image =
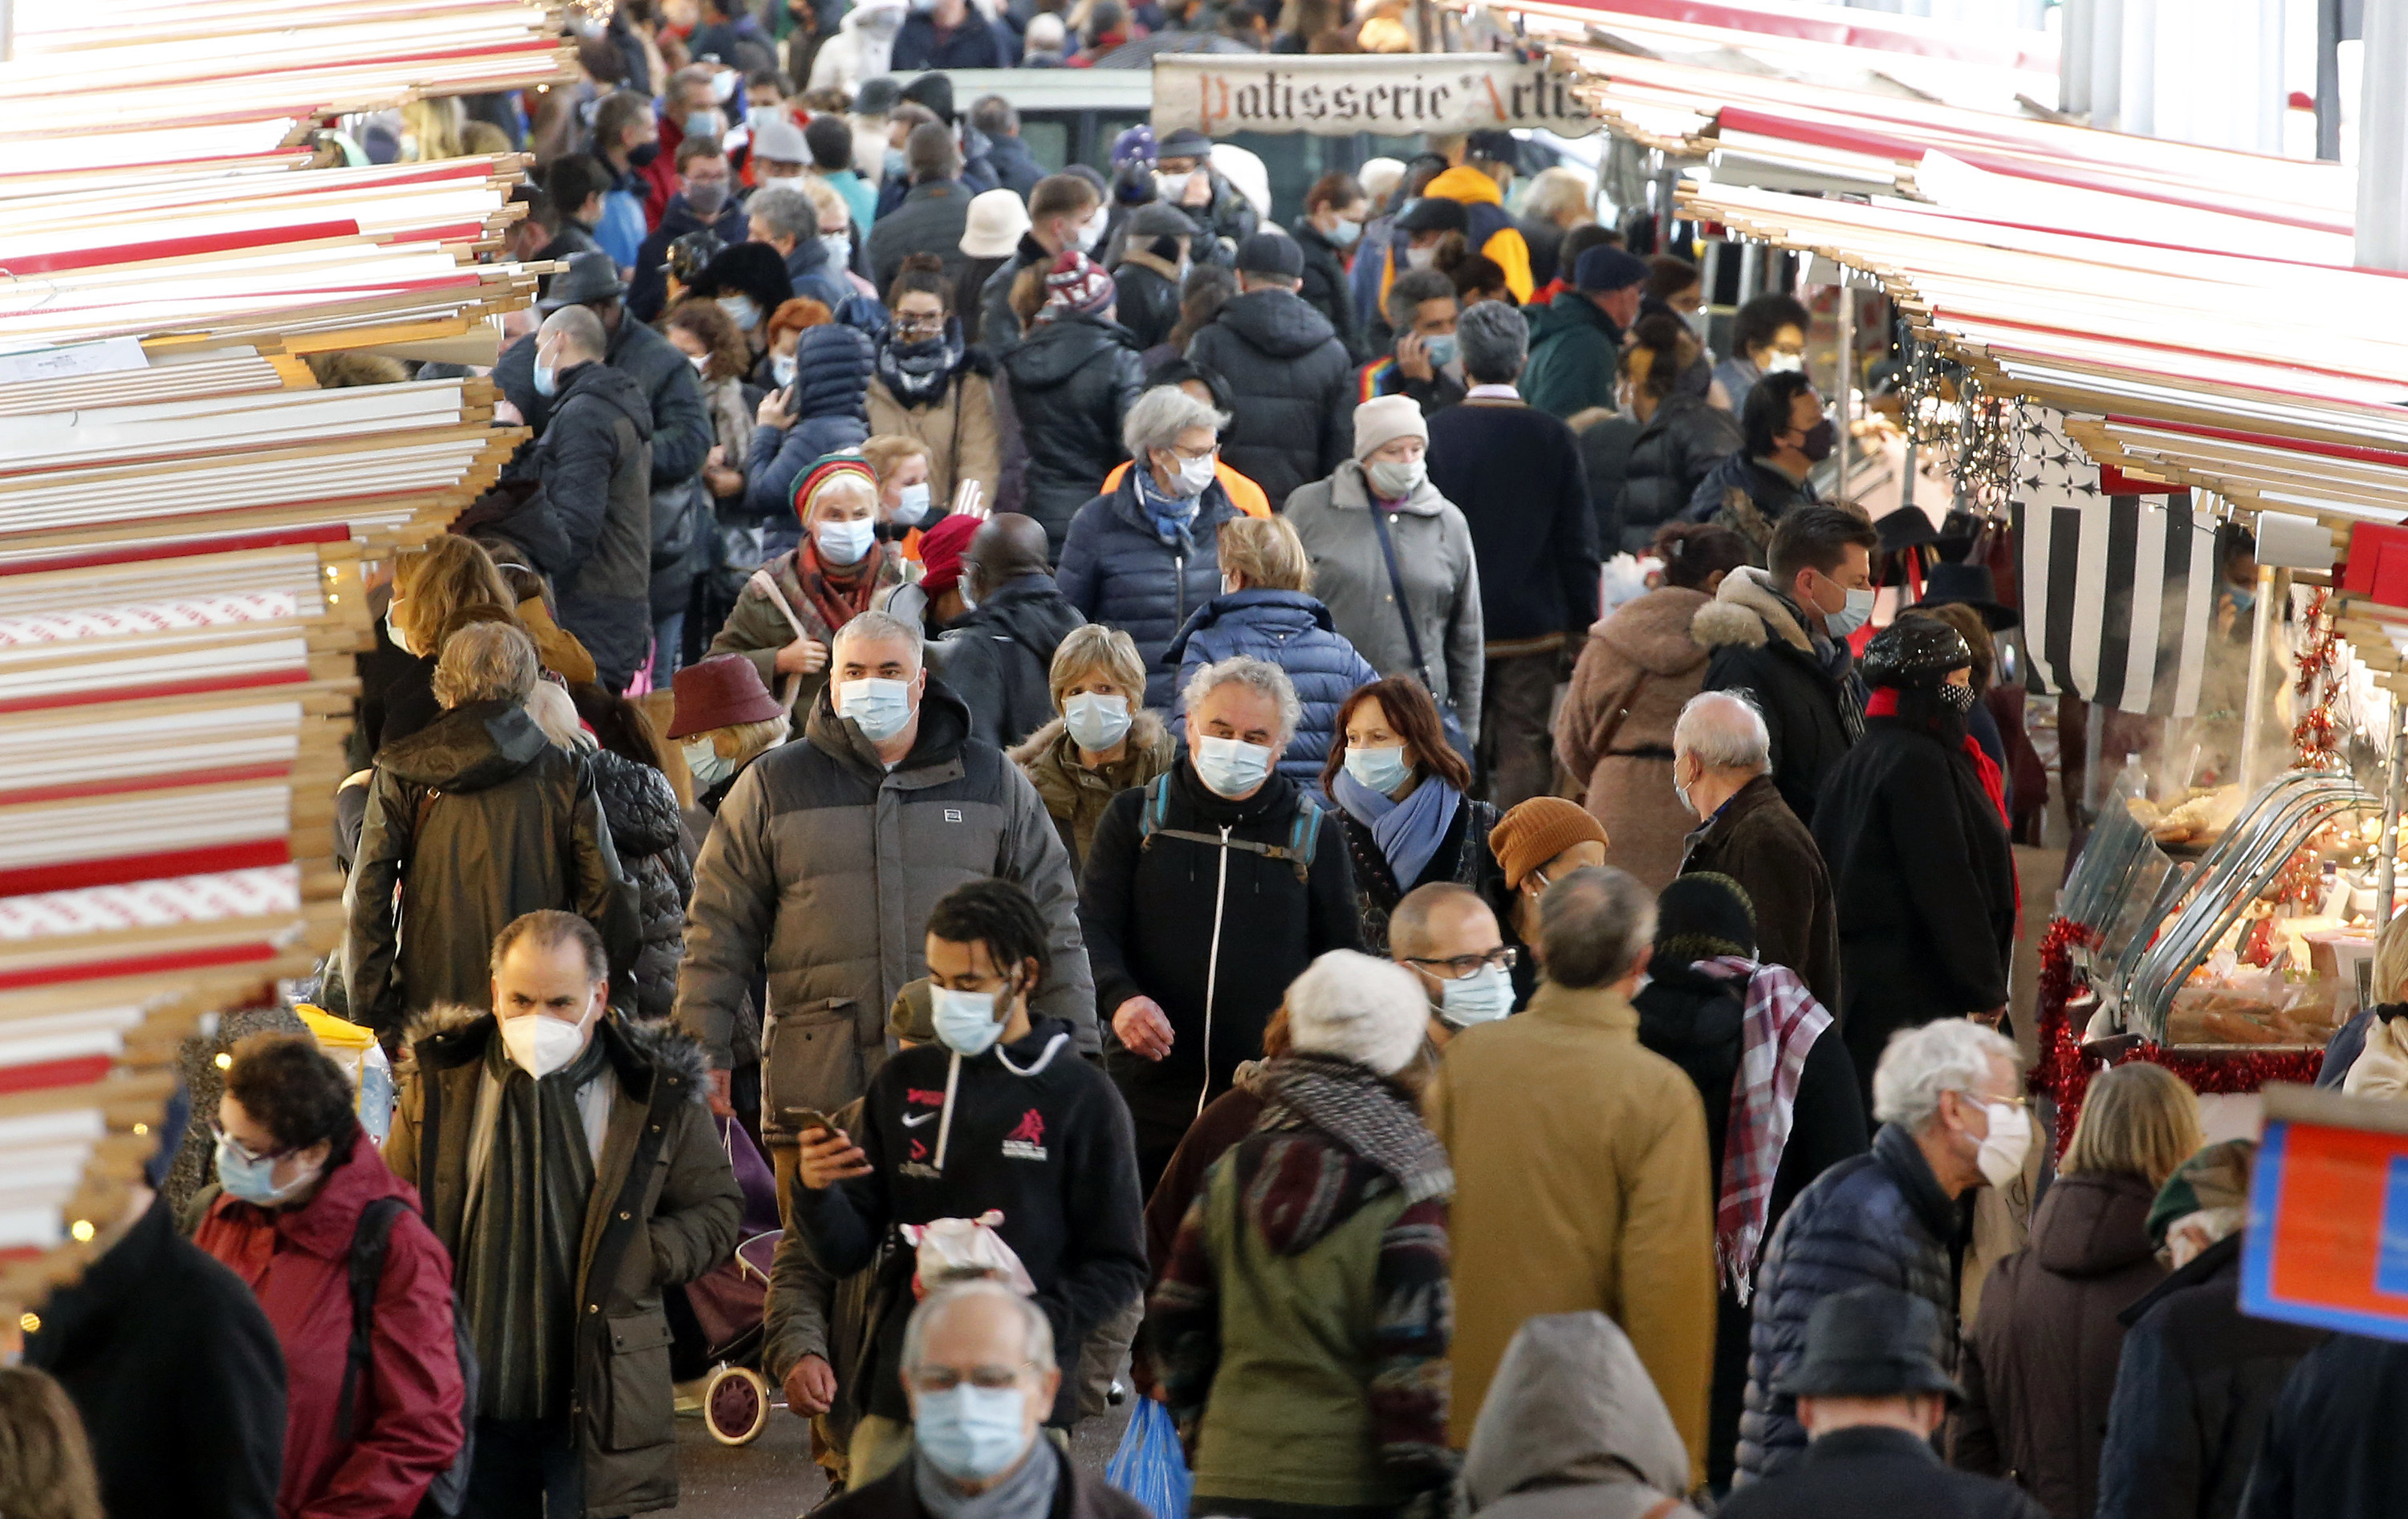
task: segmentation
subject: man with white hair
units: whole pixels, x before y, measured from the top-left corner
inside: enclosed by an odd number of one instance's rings
[[[1894,1034],[1873,1075],[1874,1116],[1882,1125],[1870,1153],[1834,1165],[1799,1195],[1767,1247],[1756,1280],[1748,1382],[1738,1455],[1738,1483],[1776,1475],[1798,1464],[1809,1441],[1792,1395],[1782,1390],[1805,1349],[1808,1322],[1822,1300],[1867,1284],[1896,1288],[1929,1301],[1945,1327],[1947,1364],[1953,1370],[1957,1339],[1957,1270],[1953,1249],[1961,1196],[1980,1186],[2000,1185],[2020,1173],[2032,1139],[2017,1050],[2005,1037],[1967,1019],[1948,1017]]]
[[[1295,976],[1327,950],[1361,948],[1347,846],[1336,820],[1276,767],[1301,717],[1300,703],[1285,671],[1266,661],[1240,656],[1204,666],[1187,683],[1187,751],[1170,772],[1114,798],[1097,825],[1083,868],[1080,911],[1096,973],[1098,1013],[1110,1019],[1114,1038],[1106,1061],[1135,1119],[1140,1185],[1149,1195],[1188,1127],[1206,1104],[1230,1088],[1239,1065],[1260,1056],[1264,1027]]]
[[[1740,881],[1755,910],[1759,961],[1790,967],[1826,1009],[1840,1009],[1841,969],[1835,907],[1828,867],[1810,831],[1787,806],[1771,776],[1767,724],[1752,702],[1738,693],[1713,690],[1694,697],[1684,706],[1673,730],[1673,780],[1684,805],[1702,824],[1689,836],[1679,873],[1713,872]]]
[[[767,999],[760,1111],[785,1205],[808,1114],[832,1112],[862,1095],[886,1057],[885,1015],[905,984],[927,974],[924,936],[931,909],[957,885],[993,876],[1026,889],[1046,921],[1051,965],[1028,1002],[1032,1016],[1067,1021],[1082,1053],[1098,1049],[1093,993],[1068,853],[1034,785],[993,746],[971,737],[967,704],[924,669],[922,630],[881,611],[852,619],[834,638],[828,684],[811,705],[802,739],[773,750],[746,767],[725,798],[696,864],[676,1005],[676,1021],[706,1046],[721,1101],[725,1099],[737,1012],[766,962]]]
[[[1696,1087],[1680,1068],[1639,1043],[1639,1015],[1629,1000],[1647,967],[1656,926],[1656,900],[1641,882],[1617,868],[1586,866],[1555,879],[1540,900],[1536,945],[1545,976],[1522,1014],[1460,1030],[1446,1045],[1423,1107],[1461,1180],[1453,1217],[1455,1304],[1453,1443],[1466,1445],[1497,1368],[1523,1320],[1534,1314],[1601,1311],[1625,1328],[1688,1449],[1692,1483],[1703,1481],[1715,1311],[1713,1197],[1704,1111]]]

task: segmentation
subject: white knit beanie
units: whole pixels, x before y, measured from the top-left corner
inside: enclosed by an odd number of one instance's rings
[[[1408,395],[1399,394],[1378,397],[1359,404],[1354,411],[1354,457],[1358,463],[1381,446],[1400,437],[1419,437],[1427,446],[1428,429],[1419,404]]]
[[[1426,1038],[1429,1004],[1414,976],[1399,965],[1351,951],[1338,950],[1320,954],[1289,986],[1285,999],[1293,1051],[1334,1056],[1359,1063],[1383,1077],[1395,1074],[1413,1059]]]

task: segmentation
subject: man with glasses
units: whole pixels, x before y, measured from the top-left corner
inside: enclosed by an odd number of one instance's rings
[[[937,901],[928,917],[924,944],[937,1042],[891,1055],[870,1085],[857,1134],[836,1129],[810,1111],[788,1111],[804,1134],[788,1229],[824,1273],[842,1278],[880,1261],[880,1246],[892,1243],[871,1289],[873,1326],[854,1384],[836,1390],[858,1417],[849,1451],[850,1481],[857,1487],[893,1472],[914,1446],[910,1420],[931,1388],[922,1376],[906,1405],[905,1376],[926,1369],[906,1329],[918,1260],[900,1227],[1000,1212],[992,1229],[1024,1268],[1050,1332],[1043,1363],[1043,1399],[1025,1422],[1067,1429],[1079,1418],[1079,1345],[1096,1326],[1125,1314],[1145,1287],[1146,1268],[1131,1119],[1109,1079],[1080,1056],[1072,1025],[1058,1018],[1031,1018],[1029,1003],[1054,959],[1049,922],[1026,891],[1007,880],[970,881]],[[1003,1473],[939,1469],[954,1482],[993,1480]],[[1067,1346],[1065,1374],[1055,1373],[1052,1345]],[[999,1424],[973,1443],[991,1450]]]
[[[1510,1015],[1518,1004],[1512,973],[1519,960],[1518,949],[1506,943],[1492,908],[1474,889],[1453,882],[1430,882],[1405,894],[1389,918],[1390,957],[1414,973],[1430,1004],[1429,1035],[1431,1043],[1442,1049],[1458,1031]]]

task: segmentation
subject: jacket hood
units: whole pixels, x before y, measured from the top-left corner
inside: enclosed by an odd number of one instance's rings
[[[389,1197],[404,1197],[415,1209],[419,1204],[415,1190],[395,1177],[382,1160],[375,1141],[363,1130],[356,1130],[348,1155],[326,1172],[324,1181],[304,1207],[288,1210],[265,1211],[221,1192],[208,1211],[253,1226],[273,1226],[294,1244],[324,1260],[346,1260],[361,1212],[371,1201]]]
[[[650,401],[641,386],[630,375],[606,362],[595,361],[572,368],[552,405],[554,417],[574,399],[592,398],[624,414],[634,423],[638,436],[648,441],[654,433]]]
[[[1030,734],[1026,738],[1008,752],[1007,758],[1026,768],[1044,759],[1054,745],[1067,736],[1064,722],[1058,715]],[[1168,748],[1171,738],[1160,716],[1152,709],[1140,708],[1134,712],[1125,741],[1133,752],[1153,752]],[[1171,757],[1165,752],[1162,758],[1167,767]]]
[[[613,1063],[623,1079],[662,1073],[679,1079],[691,1106],[707,1106],[710,1090],[710,1058],[702,1045],[669,1023],[622,1016],[615,1010],[605,1017],[596,1035],[607,1039]],[[481,1057],[499,1023],[492,1011],[464,1005],[437,1003],[411,1015],[406,1024],[400,1059],[394,1064],[396,1089],[424,1060],[439,1068],[453,1068]]]
[[[1689,632],[1695,642],[1708,650],[1725,646],[1764,647],[1774,635],[1801,652],[1812,652],[1812,641],[1786,601],[1774,590],[1768,571],[1743,566],[1727,574],[1713,602],[1698,609]]]
[[[1651,675],[1674,678],[1698,668],[1708,659],[1708,652],[1692,635],[1692,623],[1711,599],[1699,590],[1667,585],[1655,590],[1623,605],[1592,630],[1591,637]]]
[[[1054,648],[1087,619],[1058,592],[1055,581],[1041,573],[1018,578],[996,591],[952,628],[953,637],[982,634],[1012,638],[1033,648]]]
[[[1650,965],[1650,982],[1632,1001],[1640,1016],[1641,1040],[1659,1050],[1691,1047],[1705,1050],[1735,1048],[1742,1038],[1744,984],[1723,982],[1685,965]]]
[[[971,719],[968,704],[933,674],[926,681],[919,714],[920,726],[911,751],[893,770],[897,777],[931,767],[958,763],[962,747],[970,734]],[[806,724],[805,737],[823,752],[858,766],[873,776],[887,773],[872,747],[834,712],[836,682],[829,681],[813,701]]]
[[[1291,361],[1314,351],[1336,336],[1326,316],[1294,294],[1283,290],[1261,290],[1237,295],[1224,306],[1214,321],[1254,349],[1273,358]]]
[[[875,369],[876,349],[867,335],[845,323],[832,322],[804,330],[798,337],[796,351],[795,412],[796,419],[842,416],[867,422],[866,395],[867,383]]]
[[[1502,205],[1501,189],[1487,173],[1467,165],[1451,167],[1431,179],[1424,191],[1426,194],[1468,204]]]
[[[1135,337],[1124,327],[1088,313],[1078,313],[1035,324],[1026,337],[1001,361],[1014,385],[1044,390],[1063,383],[1092,359],[1117,346],[1135,349]]]
[[[1573,290],[1563,290],[1542,307],[1526,310],[1531,348],[1535,350],[1542,340],[1560,333],[1592,327],[1619,341],[1619,330],[1612,322],[1587,295]]]
[[[680,844],[681,835],[676,795],[663,772],[608,750],[597,750],[591,755],[597,789],[615,849],[624,859],[661,853]]]
[[[1243,624],[1262,631],[1268,638],[1285,638],[1318,629],[1334,632],[1334,618],[1320,600],[1303,592],[1248,589],[1213,597],[1193,614],[1166,651],[1164,660],[1175,667],[1181,661],[1191,637],[1204,628],[1223,623]]]
[[[1602,1312],[1589,1311],[1532,1315],[1516,1332],[1498,1368],[1474,1427],[1463,1470],[1464,1486],[1474,1509],[1483,1509],[1523,1488],[1636,1480],[1675,1498],[1688,1488],[1688,1456],[1683,1439],[1626,1333]]]
[[[426,728],[385,747],[376,762],[405,783],[452,792],[471,792],[491,788],[518,775],[551,747],[549,740],[519,703],[492,701],[465,704],[449,711]]]
[[[2147,1216],[2157,1192],[2139,1176],[2079,1174],[2058,1179],[2050,1188],[2033,1221],[2030,1244],[2039,1265],[2051,1272],[2069,1277],[2097,1276],[2128,1268],[2152,1256],[2155,1253],[2147,1230]]]

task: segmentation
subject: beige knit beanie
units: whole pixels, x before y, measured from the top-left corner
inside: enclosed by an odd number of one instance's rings
[[[1379,397],[1358,404],[1354,412],[1354,457],[1358,463],[1378,448],[1398,437],[1411,437],[1421,438],[1426,447],[1428,433],[1419,404],[1408,395],[1398,394]]]

